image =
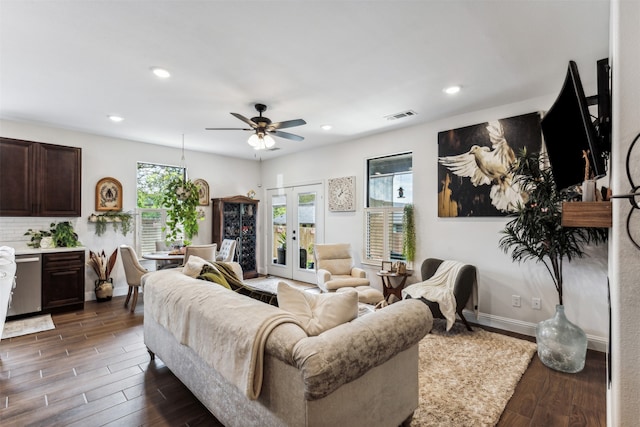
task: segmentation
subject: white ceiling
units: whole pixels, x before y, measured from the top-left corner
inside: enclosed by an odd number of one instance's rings
[[[185,148],[250,159],[269,158],[477,110],[559,93],[569,59],[577,61],[587,96],[595,93],[595,60],[609,56],[609,1],[590,0],[362,1],[161,1],[0,0],[0,118],[38,123],[114,137],[179,147],[185,134]],[[265,115],[275,122],[303,118],[308,124],[284,130],[305,137],[303,143],[276,138],[277,151],[255,151],[246,143],[249,131],[205,131],[205,127],[247,127],[229,112],[235,112],[250,118],[257,115],[252,105],[258,102],[268,105]],[[151,66],[165,67],[173,74],[169,80],[159,80],[150,73]],[[408,110],[418,113],[410,118],[388,121],[385,116]],[[452,84],[464,86],[457,96],[445,95],[441,89]],[[111,113],[126,118],[116,125],[106,118]],[[323,124],[334,125],[329,133],[319,128]]]

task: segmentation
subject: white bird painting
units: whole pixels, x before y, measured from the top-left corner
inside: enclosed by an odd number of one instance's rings
[[[486,146],[473,145],[467,153],[449,156],[439,157],[439,162],[457,176],[469,178],[474,187],[486,185],[491,186],[490,193],[491,204],[499,211],[507,213],[517,210],[517,205],[523,201],[521,192],[514,180],[510,168],[516,157],[513,149],[509,145],[505,137],[504,130],[499,120],[488,121],[486,127],[492,147]]]

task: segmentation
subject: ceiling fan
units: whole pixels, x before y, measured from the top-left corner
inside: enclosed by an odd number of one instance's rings
[[[304,137],[286,132],[283,132],[278,129],[288,128],[303,125],[307,122],[302,119],[291,120],[273,123],[269,118],[261,116],[268,106],[262,104],[255,104],[255,108],[258,112],[259,116],[249,119],[240,114],[231,112],[230,114],[248,124],[251,128],[206,128],[206,130],[235,130],[254,131],[255,133],[249,138],[248,143],[257,150],[271,148],[275,143],[271,135],[295,141],[303,141]]]

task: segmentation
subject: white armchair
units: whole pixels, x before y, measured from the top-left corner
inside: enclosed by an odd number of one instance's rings
[[[338,292],[350,289],[354,289],[358,292],[359,298],[359,302],[370,304],[375,304],[384,299],[383,293],[370,286],[370,281],[366,276],[366,272],[362,269],[354,266],[352,257],[350,244],[315,244],[314,251],[318,287],[324,292]]]

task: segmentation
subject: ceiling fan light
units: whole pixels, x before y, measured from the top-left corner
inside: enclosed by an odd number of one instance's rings
[[[248,142],[249,145],[257,149],[259,149],[256,147],[259,147],[260,143],[260,139],[258,135],[254,133],[254,134],[249,137]]]
[[[266,148],[270,148],[274,146],[275,144],[275,140],[269,135],[265,135],[263,138],[264,144]]]

